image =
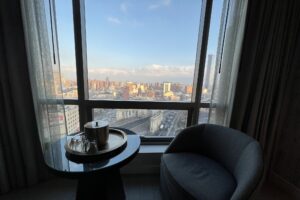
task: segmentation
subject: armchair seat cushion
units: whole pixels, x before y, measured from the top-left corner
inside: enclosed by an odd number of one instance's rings
[[[236,187],[236,183],[235,179],[232,174],[228,171],[221,165],[215,161],[204,156],[194,153],[181,152],[183,153],[170,153],[162,155],[161,172],[161,180],[165,182],[161,184],[166,188],[162,188],[163,190],[167,190],[168,197],[165,196],[166,199],[188,199],[211,200],[228,200],[232,195]]]

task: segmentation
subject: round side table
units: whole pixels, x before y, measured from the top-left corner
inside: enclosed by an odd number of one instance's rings
[[[62,138],[51,144],[52,150],[51,156],[44,156],[46,165],[51,171],[59,176],[69,178],[78,179],[78,182],[76,195],[76,199],[82,199],[86,200],[93,199],[93,200],[100,199],[111,199],[115,200],[122,199],[126,199],[122,180],[119,169],[131,161],[138,153],[140,146],[140,137],[130,130],[118,128],[127,133],[127,145],[125,149],[115,156],[90,163],[78,163],[68,160],[65,154],[65,150],[63,146],[67,139],[66,137]]]

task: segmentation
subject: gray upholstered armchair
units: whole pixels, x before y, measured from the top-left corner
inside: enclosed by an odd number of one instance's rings
[[[216,125],[204,124],[187,128],[177,135],[162,157],[161,168],[161,191],[164,199],[188,199],[211,200],[242,200],[249,199],[251,195],[257,186],[262,176],[263,166],[262,152],[259,143],[245,134],[236,130]]]

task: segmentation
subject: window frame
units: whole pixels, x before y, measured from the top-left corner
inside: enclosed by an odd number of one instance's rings
[[[199,112],[201,108],[210,108],[212,104],[201,102],[203,80],[206,58],[207,47],[209,32],[213,0],[202,0],[200,21],[199,28],[197,49],[195,69],[194,72],[193,89],[191,102],[147,101],[127,101],[105,100],[90,100],[88,97],[88,91],[87,50],[86,40],[85,17],[85,7],[84,0],[72,0],[74,29],[75,49],[76,69],[77,81],[78,99],[63,99],[65,105],[77,105],[79,109],[79,117],[80,131],[82,131],[85,123],[93,120],[93,109],[98,108],[111,108],[116,109],[120,108],[125,109],[153,109],[176,110],[183,110],[188,111],[187,124],[185,125],[189,126],[198,124]],[[141,136],[143,142],[156,143],[167,143],[171,141],[173,137],[151,136]]]

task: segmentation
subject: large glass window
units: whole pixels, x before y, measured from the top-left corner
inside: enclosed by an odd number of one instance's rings
[[[58,57],[60,64],[61,76],[61,80],[63,96],[66,99],[74,99],[78,98],[77,84],[76,67],[74,36],[73,15],[72,4],[72,0],[55,0],[55,9],[57,29],[57,34],[59,57]]]
[[[92,0],[72,0],[61,1],[55,0],[57,33],[62,84],[66,109],[72,116],[69,120],[68,132],[70,133],[82,130],[85,123],[92,120],[107,120],[111,126],[127,128],[144,137],[173,137],[185,127],[200,123],[207,123],[211,114],[215,113],[212,98],[214,93],[216,76],[220,71],[220,65],[222,58],[223,44],[230,1],[226,0],[151,0],[147,1],[125,0],[106,1]]]
[[[208,103],[212,101],[211,100],[214,87],[215,79],[216,74],[219,73],[220,63],[220,53],[222,45],[222,39],[221,41],[222,35],[221,36],[222,30],[222,28],[224,28],[225,19],[221,19],[224,3],[228,2],[225,0],[216,0],[214,1],[213,1],[210,26],[209,33],[207,48],[205,68],[203,79],[202,96],[200,101]]]
[[[196,57],[197,44],[201,10],[201,0],[190,0],[188,3],[180,0],[170,1],[109,1],[85,0],[87,55],[87,59],[89,95],[90,99],[126,100],[165,101],[191,101],[191,89],[193,81]]]

